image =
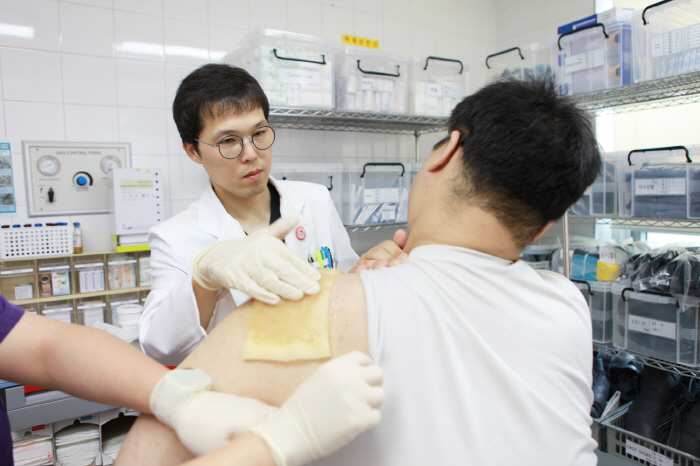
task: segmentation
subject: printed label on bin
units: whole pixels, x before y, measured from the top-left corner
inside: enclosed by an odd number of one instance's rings
[[[363,91],[386,92],[394,92],[394,82],[388,79],[377,78],[361,77],[361,88]]]
[[[454,85],[451,85],[445,84],[443,85],[442,86],[442,92],[445,97],[452,98],[457,98],[459,97],[458,92],[458,87]]]
[[[576,72],[603,66],[605,62],[605,54],[603,48],[592,51],[565,57],[564,62],[564,68],[565,74],[570,74]]]
[[[681,195],[686,195],[686,178],[654,178],[652,179],[635,179],[634,194],[637,196],[654,195],[652,196]]]
[[[627,262],[628,255],[625,251],[618,247],[606,246],[601,246],[599,249],[599,262],[607,263],[612,264],[623,264]]]
[[[381,221],[384,222],[392,222],[396,221],[396,207],[391,205],[383,205],[381,211]]]
[[[674,464],[673,460],[658,452],[653,451],[636,443],[635,443],[628,438],[626,441],[626,452],[630,455],[636,458],[655,466],[673,466]]]
[[[24,269],[19,269],[2,271],[1,270],[0,275],[6,275],[25,274],[34,272],[34,268],[26,268]]]
[[[399,203],[399,188],[378,188],[376,189],[364,189],[364,204],[389,203]]]
[[[442,87],[440,84],[428,83],[426,86],[426,93],[428,96],[435,97],[442,97]]]
[[[700,46],[700,24],[696,24],[685,28],[681,28],[651,37],[650,41],[651,53],[652,58],[657,58],[665,55],[669,55],[689,50]]]
[[[281,68],[279,71],[279,80],[286,83],[301,84],[321,85],[321,72],[302,69]]]
[[[676,340],[676,324],[668,322],[633,315],[629,315],[628,327],[630,331],[634,331],[651,335]]]

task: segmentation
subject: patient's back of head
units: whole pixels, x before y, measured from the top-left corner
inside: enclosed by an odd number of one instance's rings
[[[458,104],[452,112],[448,124],[449,131],[459,130],[465,137],[463,148],[463,181],[457,184],[457,196],[479,202],[479,206],[492,213],[512,232],[519,246],[524,247],[538,230],[551,221],[560,218],[572,204],[578,200],[600,172],[601,160],[591,123],[585,112],[577,107],[571,99],[558,94],[553,79],[548,76],[540,79],[530,78],[523,81],[512,79],[495,82],[484,87]]]

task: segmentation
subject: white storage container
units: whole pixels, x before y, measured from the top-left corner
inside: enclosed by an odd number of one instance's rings
[[[467,94],[469,69],[460,60],[430,56],[426,57],[412,57],[408,70],[408,96],[409,114],[414,115],[442,117],[449,116],[452,110]]]
[[[486,58],[487,74],[488,81],[491,82],[503,77],[513,76],[519,79],[523,79],[527,76],[539,77],[551,71],[549,46],[537,43],[533,43],[522,47],[515,47],[490,55]]]
[[[334,45],[333,41],[317,37],[269,29],[257,29],[244,38],[236,48],[224,57],[225,63],[246,69],[251,75],[257,79],[264,90],[271,106],[328,109],[334,108],[335,99],[334,92]]]
[[[77,303],[76,318],[76,323],[91,327],[94,323],[105,322],[105,313],[107,305],[103,297],[95,297],[91,298],[79,299]]]
[[[75,323],[73,302],[69,299],[64,301],[55,301],[43,303],[40,306],[42,315],[52,319],[67,323]]]
[[[691,163],[691,156],[700,157],[700,149],[693,148],[692,152],[686,148],[681,146],[634,150],[628,153],[627,163],[621,163],[618,180],[620,196],[619,216],[628,217],[658,219],[686,219],[689,213],[688,199],[689,185],[688,178],[690,173],[695,173],[696,165]]]
[[[676,0],[668,3],[660,2],[652,5],[634,14],[632,18],[634,49],[634,82],[646,81],[700,70],[700,0]]]
[[[343,223],[347,225],[357,225],[406,222],[407,217],[408,183],[404,165],[400,163],[369,163],[365,164],[343,164]]]
[[[700,361],[698,357],[698,305],[694,304],[683,311],[680,310],[676,299],[664,293],[650,292],[637,292],[627,289],[622,292],[621,297],[624,304],[624,313],[620,312],[619,306],[616,316],[616,327],[622,327],[620,320],[625,324],[621,335],[615,334],[615,346],[644,355],[661,359],[674,363],[696,366],[700,365]]]
[[[108,317],[112,325],[119,326],[119,321],[117,312],[117,308],[122,305],[129,304],[136,304],[136,305],[140,304],[139,297],[137,292],[109,295],[108,298],[109,309],[108,310]]]
[[[601,172],[592,185],[586,191],[580,200],[569,209],[569,214],[574,215],[580,215],[603,216],[608,217],[617,215],[618,210],[618,187],[617,172],[621,162],[628,153],[622,152],[617,152],[603,155]]]
[[[342,219],[342,176],[343,166],[339,163],[273,163],[271,171],[271,176],[277,180],[283,180],[300,181],[318,184],[326,187],[339,214]]]
[[[357,47],[344,47],[337,50],[336,55],[336,109],[363,112],[375,112],[397,114],[407,114],[407,70],[408,60],[407,56]]]
[[[614,8],[596,16],[596,23],[576,28],[553,37],[551,41],[551,60],[561,95],[571,95],[618,87],[632,82],[632,47],[630,17],[631,9]]]

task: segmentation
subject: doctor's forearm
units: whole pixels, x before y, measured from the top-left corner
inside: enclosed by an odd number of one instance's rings
[[[213,315],[217,300],[218,290],[209,290],[204,288],[192,278],[192,285],[195,298],[197,305],[201,328],[207,329]]]

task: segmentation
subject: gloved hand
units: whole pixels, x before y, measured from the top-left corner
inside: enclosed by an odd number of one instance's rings
[[[237,289],[260,301],[273,305],[278,303],[281,297],[290,300],[300,300],[306,294],[312,295],[320,291],[320,273],[285,246],[281,239],[295,227],[299,220],[298,215],[289,215],[278,220],[266,228],[242,238],[223,240],[199,253],[193,261],[191,271],[194,280],[203,287],[210,290],[215,290],[221,287]]]
[[[251,426],[276,409],[255,399],[240,397],[233,395],[210,391],[211,385],[211,378],[200,370],[192,369],[175,369],[166,374],[157,384],[150,397],[150,408],[156,418],[173,429],[185,447],[195,455],[202,455],[223,446],[234,437],[247,432]]]
[[[324,364],[301,385],[277,411],[271,413],[250,430],[266,441],[277,466],[297,466],[330,454],[348,443],[364,431],[377,425],[381,419],[379,409],[384,397],[384,392],[380,385],[383,377],[382,369],[372,363],[371,357],[358,351],[354,351]]]

